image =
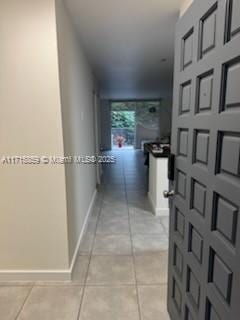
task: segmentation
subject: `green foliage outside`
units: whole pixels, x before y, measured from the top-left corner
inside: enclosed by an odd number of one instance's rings
[[[112,111],[112,128],[128,128],[133,129],[135,126],[135,113],[131,111]]]

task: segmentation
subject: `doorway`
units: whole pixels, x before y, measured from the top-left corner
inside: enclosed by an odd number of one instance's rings
[[[144,143],[157,141],[162,137],[169,136],[170,128],[168,112],[166,114],[166,101],[160,99],[156,100],[137,100],[131,101],[127,100],[123,101],[111,101],[111,117],[111,145],[112,149],[143,149]]]
[[[117,111],[113,109],[111,111],[111,129],[112,145],[112,149],[123,149],[121,148],[128,149],[132,149],[134,148],[135,140],[135,111]]]

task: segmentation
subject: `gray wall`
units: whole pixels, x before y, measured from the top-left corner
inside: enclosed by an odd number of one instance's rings
[[[160,102],[154,107],[156,108],[156,112],[152,113],[149,112],[149,107],[147,106],[141,106],[141,103],[136,106],[135,111],[136,130],[135,133],[135,146],[136,150],[141,148],[142,141],[147,140],[155,141],[156,139],[160,137],[160,116],[161,102]]]
[[[100,121],[101,133],[100,146],[102,150],[111,150],[111,110],[110,101],[108,100],[101,100],[100,103]]]
[[[64,149],[65,155],[81,155],[83,156],[95,154],[95,138],[94,136],[95,128],[93,111],[94,107],[94,100],[93,93],[95,89],[93,75],[82,49],[78,38],[67,11],[64,6],[63,0],[56,0],[58,41],[60,73],[61,96],[63,125]],[[71,261],[80,235],[82,230],[84,221],[90,205],[92,197],[96,188],[96,168],[92,165],[82,165],[77,164],[66,166],[66,181],[68,221],[69,255]]]
[[[172,115],[172,97],[170,97],[162,99],[161,104],[160,112],[159,116],[160,122],[160,137],[171,135],[171,131]]]

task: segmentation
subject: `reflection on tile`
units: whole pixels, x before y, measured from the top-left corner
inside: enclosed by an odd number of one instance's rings
[[[146,190],[144,191],[129,191],[127,192],[127,196],[129,199],[136,200],[146,200],[148,199],[148,195]]]
[[[138,209],[147,211],[151,211],[151,206],[148,200],[146,199],[141,201],[137,200],[134,200],[130,198],[128,198],[128,201],[129,207],[134,207]]]
[[[96,255],[112,255],[110,254],[116,255],[120,254],[121,255],[130,255],[131,253],[131,245],[130,236],[128,235],[97,235],[95,241],[93,250],[93,254]]]
[[[155,217],[151,210],[146,210],[132,206],[129,206],[129,210],[130,218],[136,218],[140,217],[145,218],[155,218]]]
[[[126,185],[126,190],[128,191],[132,191],[145,190],[146,186],[145,188],[145,185],[141,184],[138,184],[134,185],[136,184],[132,184],[130,185]]]
[[[130,220],[130,222],[131,230],[132,234],[150,234],[150,235],[154,234],[158,234],[159,235],[164,233],[164,231],[163,227],[158,220],[151,218],[141,218],[137,217],[139,218],[134,218]]]
[[[133,235],[133,249],[135,254],[147,255],[150,254],[157,253],[160,251],[167,250],[168,246],[168,239],[166,235]]]
[[[167,293],[167,286],[163,285],[159,286],[140,286],[138,287],[139,297],[140,307],[142,320],[170,320],[167,310],[167,299],[166,301]]]
[[[113,201],[124,201],[126,198],[125,190],[116,190],[118,191],[110,190],[108,191],[104,190],[103,197],[103,202],[106,203]]]
[[[127,202],[124,194],[124,197],[108,198],[108,201],[106,200],[103,202],[102,209],[108,208],[112,209],[121,210],[127,210]]]
[[[21,320],[60,320],[68,320],[77,319],[78,312],[82,293],[82,288],[78,286],[56,286],[47,287],[34,287],[29,296],[18,319]]]
[[[102,208],[100,217],[115,217],[113,216],[119,217],[117,216],[124,217],[128,217],[128,208],[126,203],[113,203],[109,204],[104,204]]]
[[[94,256],[92,257],[88,273],[87,284],[95,284],[95,285],[99,284],[103,285],[104,284],[112,284],[116,285],[121,284],[134,284],[135,280],[133,260],[133,256],[120,256],[114,255],[116,256]]]
[[[114,217],[118,218],[122,217],[123,218],[128,218],[128,211],[123,210],[125,211],[113,210],[105,209],[101,211],[100,219],[101,218],[116,218]]]
[[[99,234],[129,234],[130,231],[128,218],[106,217],[108,218],[101,218],[99,221],[96,233]]]
[[[108,193],[112,191],[112,192],[116,192],[115,193],[119,191],[123,193],[124,191],[125,193],[125,185],[111,185],[107,184],[109,185],[104,185],[104,192],[108,192]]]
[[[0,319],[7,320],[15,320],[23,305],[31,289],[31,287],[24,287],[18,286],[20,287],[6,286],[0,286]]]
[[[163,251],[156,254],[147,256],[143,255],[135,256],[135,263],[137,282],[139,284],[165,284],[167,283],[168,261],[168,253],[167,251]]]
[[[80,320],[100,320],[98,319],[107,320],[139,320],[139,315],[138,310],[136,289],[135,286],[126,286],[124,287],[86,287],[85,292],[83,299],[82,307],[80,315]]]

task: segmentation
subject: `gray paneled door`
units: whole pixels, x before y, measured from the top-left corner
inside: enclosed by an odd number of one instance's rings
[[[195,0],[192,6],[178,22],[176,30],[175,59],[174,110],[173,114],[172,151],[176,156],[174,185],[175,193],[172,203],[170,227],[170,241],[168,307],[172,320],[236,320],[240,319],[240,159],[240,0]]]

